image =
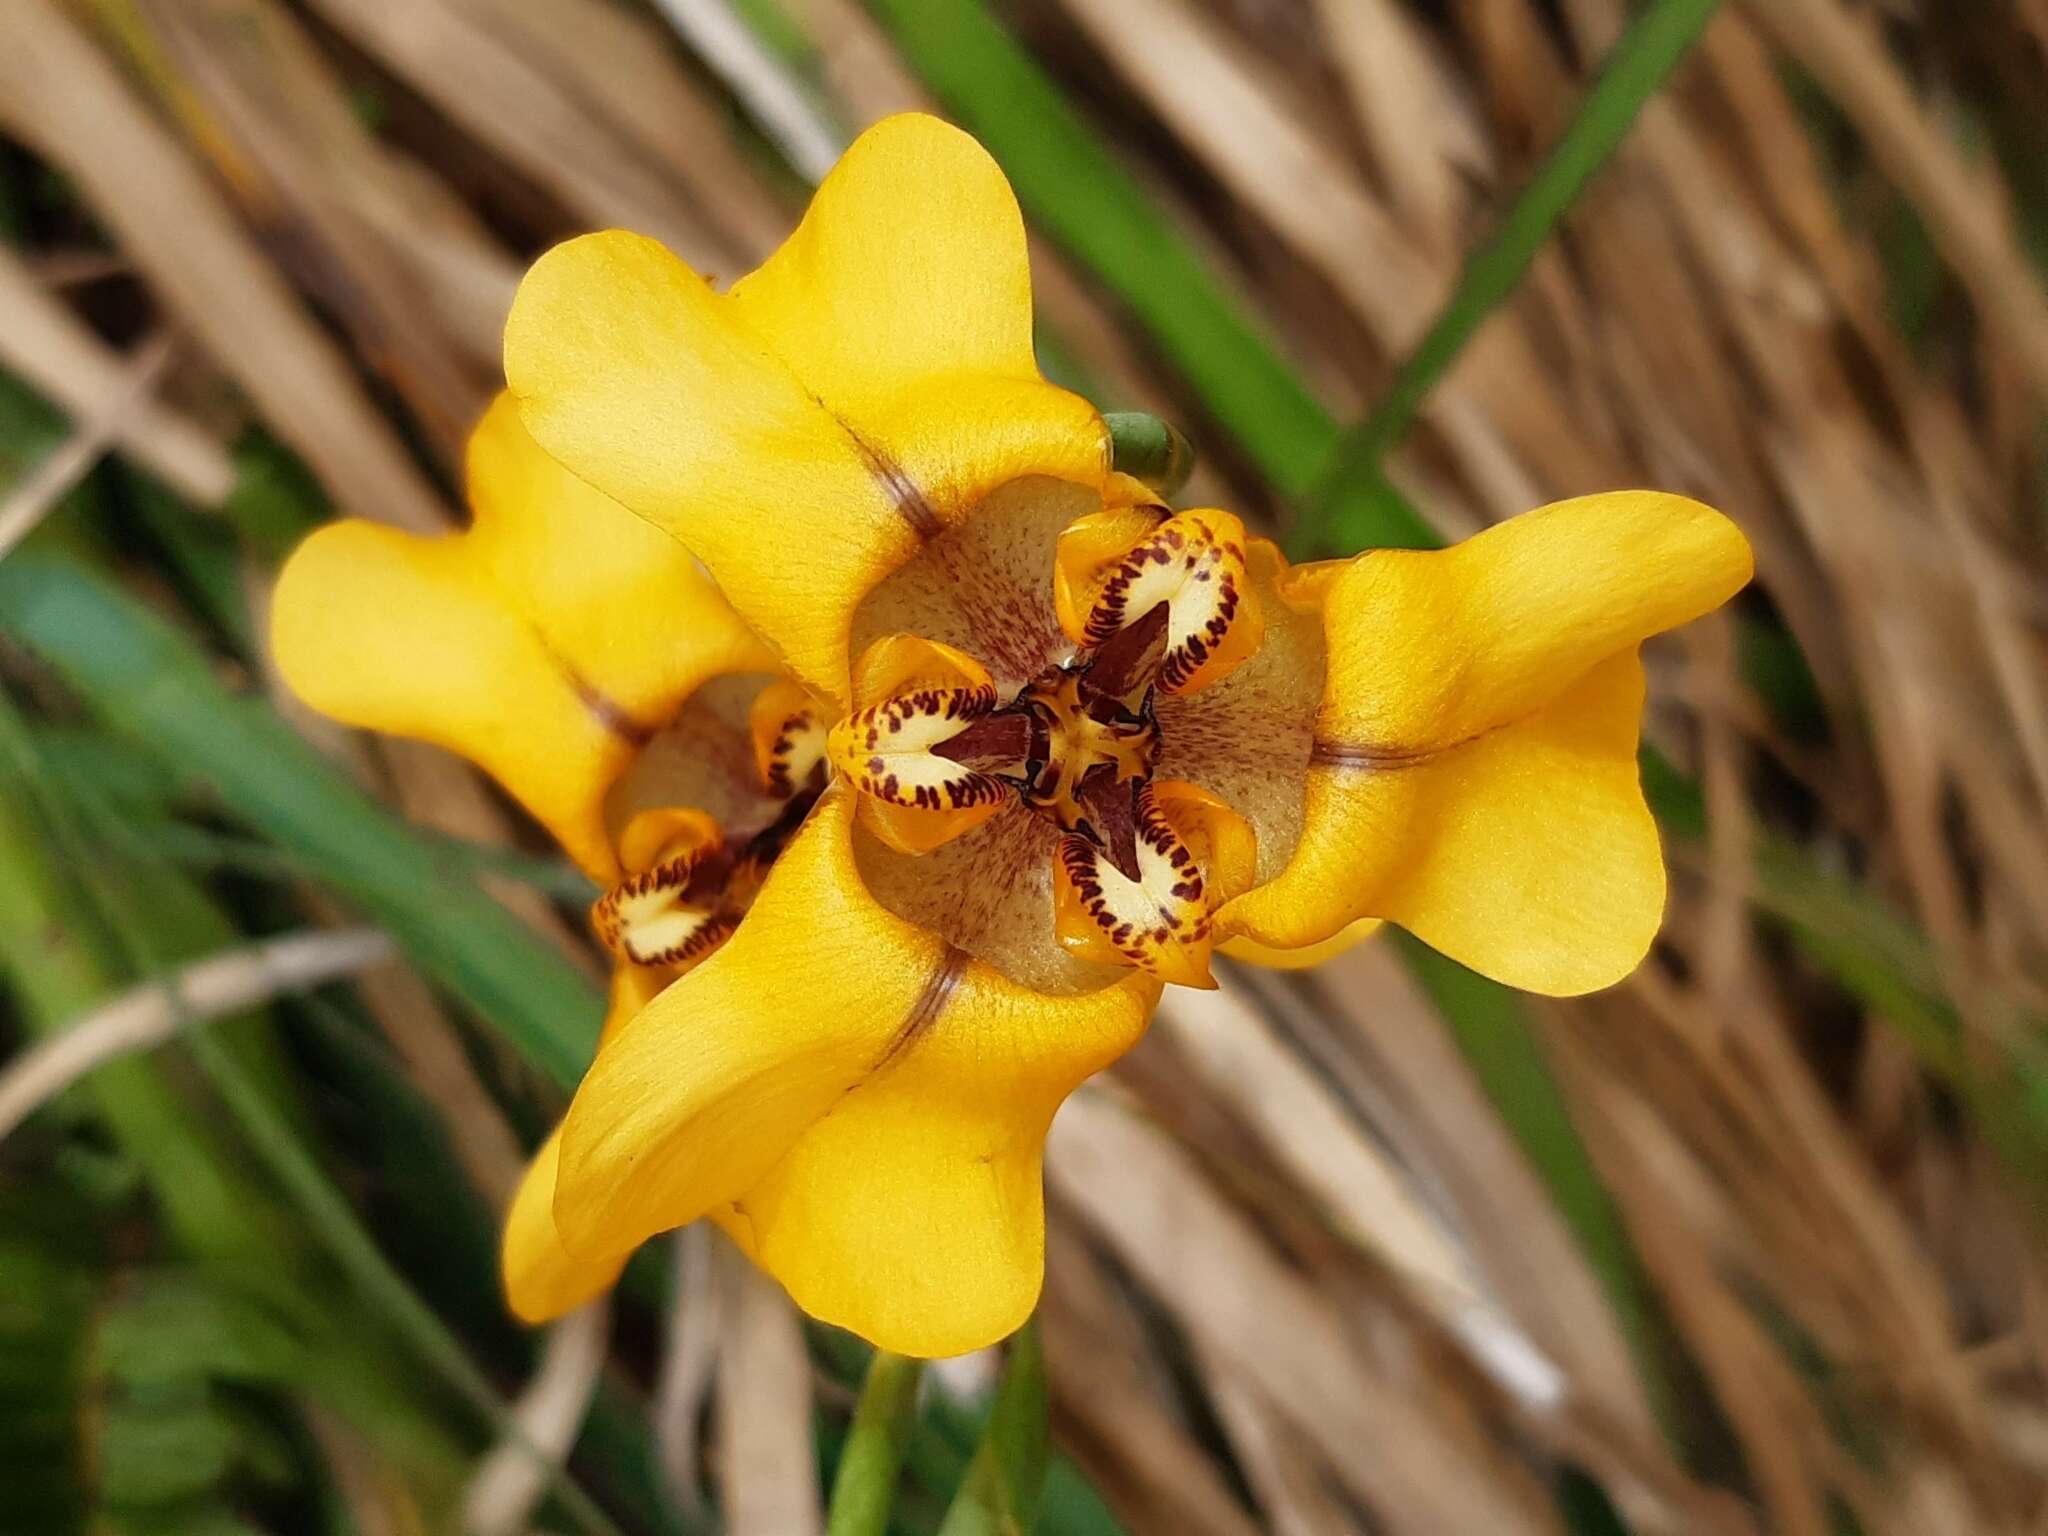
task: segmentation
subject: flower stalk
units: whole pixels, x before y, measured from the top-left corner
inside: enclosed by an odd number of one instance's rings
[[[925,1362],[879,1349],[870,1362],[832,1489],[826,1536],[880,1536],[887,1528],[907,1444],[916,1423],[915,1404]]]
[[[1044,1354],[1036,1313],[1011,1340],[1008,1364],[983,1435],[962,1484],[939,1529],[938,1536],[1023,1536],[1034,1528],[1047,1471],[1049,1451],[1049,1419]]]

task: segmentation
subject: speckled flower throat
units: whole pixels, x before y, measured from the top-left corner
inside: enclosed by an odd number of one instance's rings
[[[1244,527],[1235,515],[1210,509],[1175,513],[1151,503],[1081,512],[1047,539],[1049,509],[1071,506],[1069,495],[1044,485],[1005,488],[981,514],[919,558],[873,606],[915,622],[934,617],[928,589],[943,580],[959,598],[939,621],[871,638],[855,670],[855,709],[830,732],[828,755],[837,773],[859,790],[861,823],[889,851],[916,859],[968,839],[979,847],[973,883],[1009,882],[1027,900],[1039,883],[1028,861],[1042,859],[1049,890],[1037,923],[1073,963],[1141,968],[1168,981],[1207,986],[1214,912],[1255,878],[1260,840],[1250,821],[1209,783],[1177,774],[1177,705],[1225,682],[1260,651],[1266,628]],[[1216,733],[1194,716],[1194,744],[1213,741]]]

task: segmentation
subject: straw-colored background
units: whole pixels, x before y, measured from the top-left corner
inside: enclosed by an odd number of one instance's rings
[[[336,510],[427,530],[450,521],[457,447],[494,386],[503,312],[526,260],[585,227],[641,229],[723,278],[769,251],[850,132],[892,109],[936,105],[979,134],[1012,174],[1034,227],[1046,365],[1105,406],[1167,413],[1204,451],[1195,495],[1338,550],[1387,530],[1399,503],[1329,494],[1324,471],[1450,297],[1461,266],[1564,134],[1633,7],[1593,0],[4,0],[0,8],[0,948],[10,1053],[182,962],[225,957],[185,989],[183,1012],[252,1011],[99,1069],[0,1143],[0,1530],[397,1533],[450,1528],[466,1499],[476,1528],[804,1536],[844,1429],[863,1351],[797,1321],[777,1294],[697,1235],[646,1260],[605,1319],[585,1314],[533,1349],[502,1313],[491,1267],[494,1214],[596,1018],[574,880],[479,776],[434,750],[340,734],[271,687],[259,619],[281,551]],[[1642,482],[1701,496],[1737,517],[1760,554],[1756,590],[1651,655],[1654,780],[1675,879],[1664,944],[1628,985],[1572,1005],[1515,999],[1393,940],[1302,979],[1235,975],[1217,995],[1175,994],[1144,1047],[1072,1103],[1052,1136],[1046,1341],[1058,1458],[1040,1529],[1049,1533],[2039,1533],[2048,1530],[2048,1000],[2048,686],[2042,459],[2048,386],[2048,5],[2041,0],[1730,0],[1399,438],[1387,472],[1446,538],[1562,495]],[[986,1371],[945,1372],[920,1416],[896,1530],[932,1532],[973,1442]],[[485,1457],[516,1409],[536,1442],[575,1455],[533,1514],[528,1461]],[[116,1016],[108,1042],[137,1047],[180,1017],[158,991]],[[0,1076],[0,1126],[44,1093]],[[413,963],[392,964],[355,921],[388,930]]]

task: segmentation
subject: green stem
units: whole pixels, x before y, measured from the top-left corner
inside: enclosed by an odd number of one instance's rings
[[[916,1423],[915,1400],[924,1362],[879,1350],[870,1363],[832,1488],[827,1536],[883,1536],[894,1502],[906,1446]]]
[[[1586,186],[1618,149],[1645,103],[1660,88],[1715,13],[1720,0],[1651,0],[1608,54],[1582,105],[1494,232],[1469,255],[1456,288],[1431,327],[1396,372],[1390,387],[1367,418],[1343,438],[1291,540],[1302,553],[1348,553],[1364,542],[1351,536],[1360,513],[1344,516],[1346,505],[1361,509],[1387,499],[1381,462],[1411,427],[1425,399],[1446,374],[1480,325],[1517,288],[1529,265]]]
[[[936,1536],[1026,1536],[1034,1527],[1046,1479],[1050,1448],[1049,1417],[1043,1350],[1036,1314],[1012,1339],[1007,1367],[985,1430],[961,1486]]]
[[[147,1178],[174,1244],[231,1287],[266,1300],[300,1332],[321,1399],[375,1439],[381,1451],[435,1498],[457,1486],[464,1462],[459,1447],[383,1346],[316,1270],[287,1211],[253,1169],[211,1102],[197,1102],[176,1073],[157,1057],[133,1056],[102,1065],[82,1087]],[[216,949],[235,932],[199,893],[163,869],[108,859],[88,843],[66,792],[78,787],[48,772],[11,701],[0,693],[0,966],[19,989],[23,1017],[38,1036],[59,1032],[137,978]],[[216,1020],[208,1031],[259,1096],[273,1091],[263,1054],[249,1050],[259,1018]],[[273,1104],[269,1113],[287,1138],[298,1135],[288,1110]]]

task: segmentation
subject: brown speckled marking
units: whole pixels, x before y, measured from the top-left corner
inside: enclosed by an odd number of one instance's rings
[[[785,718],[780,725],[770,751],[764,787],[773,796],[786,799],[797,792],[799,779],[809,780],[823,762],[825,754],[825,729],[814,706],[807,706]]]
[[[592,925],[603,946],[616,957],[639,965],[660,966],[678,965],[697,959],[724,942],[737,926],[739,917],[685,905],[685,896],[692,882],[722,852],[717,844],[708,844],[658,862],[610,889],[591,906]],[[674,893],[668,907],[700,912],[704,919],[683,942],[653,952],[636,948],[625,910],[628,903],[664,892]]]
[[[1218,535],[1195,514],[1181,514],[1164,523],[1132,547],[1105,579],[1084,622],[1083,643],[1100,647],[1144,615],[1133,610],[1141,581],[1163,568],[1180,566],[1180,586],[1169,603],[1177,611],[1170,615],[1166,649],[1158,665],[1157,682],[1163,693],[1181,692],[1219,645],[1237,620],[1247,579],[1246,552],[1241,539]],[[1208,612],[1197,629],[1181,632],[1186,604],[1180,595],[1189,589],[1214,585],[1215,593],[1207,598]],[[1156,584],[1149,589],[1146,612],[1161,601]]]
[[[1133,966],[1150,969],[1153,953],[1176,938],[1193,945],[1207,941],[1212,928],[1203,875],[1190,850],[1180,839],[1148,789],[1138,795],[1135,835],[1169,866],[1174,881],[1163,893],[1126,874],[1154,907],[1155,916],[1141,926],[1117,911],[1104,888],[1103,867],[1111,862],[1105,849],[1085,835],[1071,834],[1061,840],[1056,853],[1082,907],[1111,946]]]
[[[964,687],[924,687],[895,696],[855,714],[848,724],[869,755],[848,775],[860,790],[886,802],[917,809],[963,809],[995,802],[1010,793],[1007,785],[997,776],[952,763],[933,748],[902,750],[901,757],[926,756],[955,770],[938,784],[905,784],[891,763],[890,744],[914,722],[930,720],[959,721],[963,731],[991,713],[997,703],[997,687],[992,682]]]

